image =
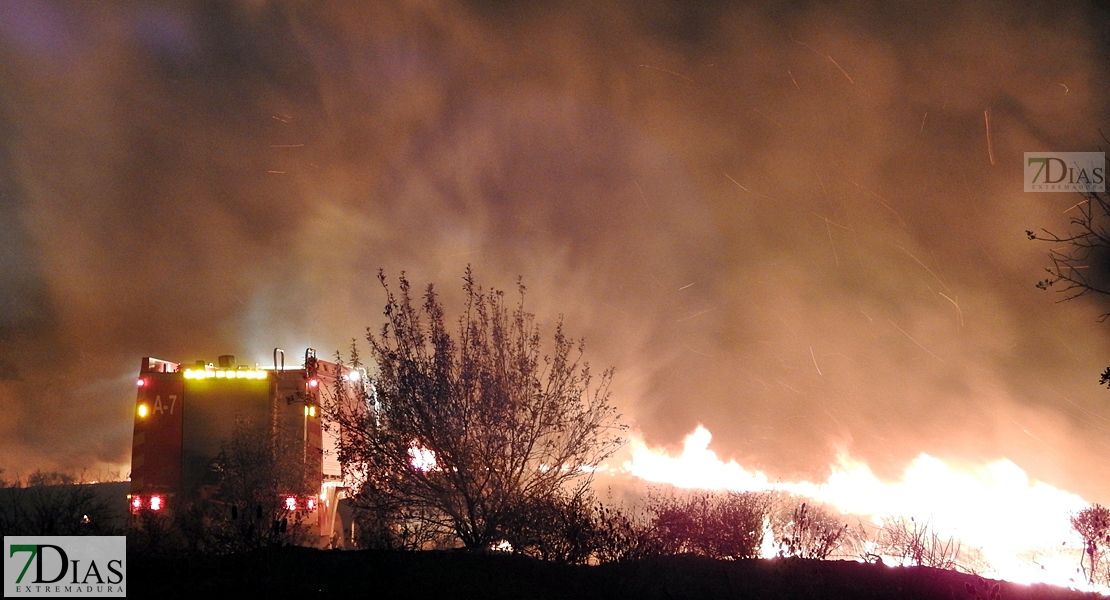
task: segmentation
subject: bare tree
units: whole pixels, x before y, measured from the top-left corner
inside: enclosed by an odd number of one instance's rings
[[[1096,504],[1084,509],[1073,515],[1070,520],[1072,526],[1082,537],[1084,544],[1084,552],[1080,559],[1080,565],[1087,577],[1089,583],[1094,583],[1096,579],[1105,580],[1107,572],[1104,562],[1107,552],[1110,547],[1110,509]]]
[[[466,548],[481,549],[506,539],[519,512],[555,501],[575,501],[586,492],[594,469],[624,442],[619,417],[608,401],[611,369],[595,379],[583,358],[583,345],[566,337],[561,321],[556,323],[548,356],[541,354],[541,336],[533,315],[524,310],[524,286],[518,282],[518,301],[513,309],[506,306],[504,292],[479,288],[469,267],[464,276],[465,301],[455,336],[449,331],[443,305],[430,284],[425,291],[422,306],[416,308],[404,273],[399,279],[399,295],[394,295],[382,273],[378,277],[386,292],[385,323],[377,334],[368,330],[367,338],[375,371],[370,392],[356,408],[343,400],[351,397],[349,384],[341,377],[326,395],[325,408],[340,426],[339,458],[360,489],[356,499],[364,508],[405,513],[451,531]],[[362,367],[357,356],[351,356],[352,367]]]

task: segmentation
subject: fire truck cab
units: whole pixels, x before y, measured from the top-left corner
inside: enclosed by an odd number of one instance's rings
[[[313,532],[314,545],[325,546],[341,535],[342,525],[337,525],[337,509],[344,492],[341,469],[336,456],[336,428],[324,426],[320,402],[322,388],[333,389],[336,378],[343,377],[354,383],[363,375],[359,371],[317,359],[313,349],[306,350],[303,364],[298,368],[284,368],[284,351],[275,348],[273,368],[241,365],[230,355],[220,356],[215,364],[202,361],[189,365],[149,357],[143,358],[137,383],[129,506],[132,513],[171,511],[214,494],[217,473],[212,468],[214,460],[244,422],[268,434],[272,447],[292,448],[296,451],[283,453],[276,467],[305,473],[312,493],[281,492],[280,502]]]

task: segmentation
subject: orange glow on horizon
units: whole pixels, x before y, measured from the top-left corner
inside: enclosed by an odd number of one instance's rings
[[[1070,515],[1089,505],[1081,497],[1029,478],[1021,468],[1005,458],[977,467],[957,468],[924,453],[907,464],[899,481],[881,481],[865,463],[841,453],[826,482],[796,482],[774,481],[761,471],[747,469],[733,460],[723,461],[708,447],[713,435],[701,425],[686,438],[681,455],[673,456],[661,449],[648,447],[638,435],[631,438],[632,459],[625,464],[625,471],[644,480],[685,488],[745,491],[784,491],[815,500],[862,519],[913,518],[920,523],[928,523],[939,535],[957,537],[966,547],[979,548],[990,567],[988,575],[1019,583],[1042,582],[1068,586],[1082,585],[1083,577],[1076,574],[1082,543],[1070,526]]]

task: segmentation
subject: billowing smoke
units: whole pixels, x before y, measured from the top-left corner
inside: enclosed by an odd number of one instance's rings
[[[921,452],[956,461],[1012,460],[1038,478],[1105,503],[1110,396],[1096,381],[1110,358],[1110,326],[1095,323],[1105,304],[1067,302],[1035,289],[1049,248],[1025,239],[1025,229],[1063,229],[1075,195],[1022,193],[1023,151],[1096,151],[1108,126],[1107,13],[1077,5],[1016,8],[1007,2],[902,4],[610,2],[606,3],[382,2],[316,6],[261,1],[154,5],[7,3],[0,5],[0,464],[11,473],[38,467],[76,469],[127,463],[136,372],[142,355],[188,361],[229,353],[265,365],[275,345],[296,353],[311,345],[324,357],[380,322],[379,267],[455,296],[468,263],[485,285],[510,288],[523,276],[531,309],[548,325],[562,313],[571,334],[585,337],[592,364],[617,367],[614,401],[650,444],[678,444],[699,422],[712,430],[717,452],[779,476],[819,478],[840,448],[891,475]]]

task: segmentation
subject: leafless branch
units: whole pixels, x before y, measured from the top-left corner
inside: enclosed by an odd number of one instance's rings
[[[1055,245],[1048,251],[1052,266],[1045,269],[1049,276],[1038,282],[1037,287],[1044,290],[1052,289],[1064,296],[1059,302],[1071,300],[1088,295],[1110,295],[1110,289],[1092,275],[1095,270],[1098,253],[1110,251],[1110,195],[1092,192],[1083,194],[1084,199],[1064,212],[1070,214],[1068,233],[1058,234],[1043,228],[1039,233],[1027,229],[1026,234],[1030,240],[1047,242]],[[1099,316],[1100,323],[1110,317],[1110,311]]]

